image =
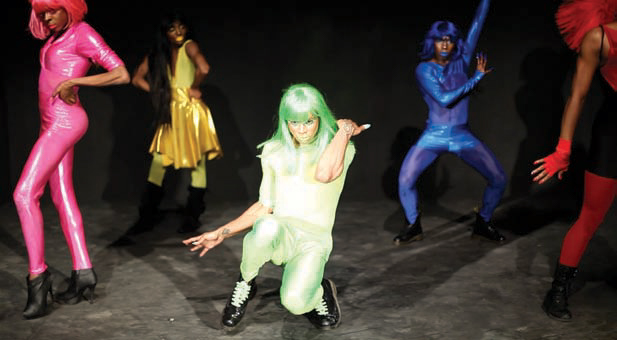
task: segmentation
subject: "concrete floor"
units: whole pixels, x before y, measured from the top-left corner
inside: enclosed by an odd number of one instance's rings
[[[180,218],[172,210],[155,230],[118,247],[117,241],[136,217],[135,204],[82,204],[89,250],[99,279],[94,305],[84,302],[71,306],[54,304],[46,317],[28,321],[21,318],[26,296],[27,259],[16,211],[11,203],[0,207],[0,339],[380,339],[617,339],[617,210],[615,206],[591,243],[582,261],[575,294],[570,299],[573,322],[563,323],[549,319],[540,308],[541,300],[549,286],[563,236],[575,215],[567,206],[553,199],[525,199],[503,204],[496,213],[495,222],[509,239],[501,246],[469,239],[469,225],[472,221],[474,202],[467,200],[451,200],[425,206],[423,212],[424,240],[408,246],[394,247],[391,240],[402,224],[403,216],[397,202],[387,200],[371,202],[340,202],[334,232],[334,247],[325,275],[337,283],[343,323],[335,331],[316,331],[303,316],[292,315],[280,305],[278,294],[281,269],[268,263],[258,277],[258,292],[241,324],[232,333],[221,330],[220,315],[238,274],[242,237],[231,238],[201,259],[180,243],[183,236],[174,232]],[[47,201],[42,206],[46,222],[46,259],[54,278],[54,289],[63,289],[71,269],[70,257],[59,226],[56,212]],[[245,204],[212,205],[202,218],[206,229],[230,220],[246,208]]]

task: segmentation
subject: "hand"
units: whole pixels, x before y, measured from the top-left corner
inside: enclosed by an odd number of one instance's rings
[[[557,172],[558,179],[561,180],[564,173],[568,170],[569,160],[569,155],[563,155],[558,152],[554,152],[546,157],[534,161],[534,164],[541,164],[530,173],[535,176],[532,180],[541,184],[545,182],[549,179]]]
[[[190,98],[201,99],[202,93],[199,89],[191,88],[189,88],[188,93]]]
[[[196,251],[203,248],[199,256],[201,257],[205,255],[209,250],[215,247],[221,243],[224,239],[223,233],[217,229],[217,230],[209,232],[204,233],[198,236],[183,240],[183,243],[188,246],[193,246],[189,251]]]
[[[73,86],[74,86],[71,80],[67,80],[60,83],[53,92],[52,97],[59,96],[61,100],[70,105],[74,105],[77,101],[77,97]]]
[[[556,172],[560,181],[563,175],[568,169],[571,146],[571,141],[566,139],[560,138],[557,145],[555,152],[543,158],[534,161],[534,164],[541,164],[530,173],[535,176],[532,181],[539,182],[540,185],[550,179]]]
[[[484,73],[488,73],[492,71],[494,69],[490,68],[488,69],[486,68],[487,62],[487,57],[486,55],[482,53],[478,53],[477,55],[476,53],[477,67],[477,71]]]
[[[359,126],[353,121],[349,119],[340,119],[336,121],[339,128],[339,130],[343,130],[349,137],[355,136],[359,134],[363,131],[367,129],[371,126],[370,124],[366,124]]]

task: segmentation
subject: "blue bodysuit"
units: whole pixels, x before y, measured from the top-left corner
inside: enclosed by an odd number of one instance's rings
[[[485,74],[477,70],[470,79],[467,74],[480,32],[488,11],[490,0],[482,0],[478,8],[470,29],[460,59],[450,61],[448,75],[443,74],[446,67],[430,61],[423,61],[416,67],[415,74],[419,89],[429,109],[427,125],[419,139],[411,148],[406,155],[399,174],[399,196],[409,223],[413,224],[417,217],[417,196],[416,181],[426,168],[445,152],[452,152],[483,175],[489,181],[483,197],[483,204],[479,214],[485,221],[489,221],[505,189],[506,179],[504,171],[494,155],[484,144],[470,132],[467,125],[469,94]]]

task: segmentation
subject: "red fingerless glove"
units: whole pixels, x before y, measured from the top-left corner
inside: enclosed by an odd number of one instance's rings
[[[560,138],[557,146],[555,152],[544,158],[545,164],[545,169],[548,173],[551,176],[558,172],[562,170],[567,171],[569,165],[569,161],[571,148],[571,141]]]

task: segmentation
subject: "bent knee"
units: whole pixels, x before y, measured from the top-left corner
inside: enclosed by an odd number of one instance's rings
[[[308,305],[310,299],[298,293],[294,292],[288,292],[281,295],[281,304],[291,313],[296,315],[300,315],[308,312],[314,308]]]
[[[256,235],[261,238],[265,237],[266,238],[270,238],[274,237],[278,235],[281,229],[280,224],[277,219],[271,216],[263,216],[256,220],[253,227],[253,230]]]

